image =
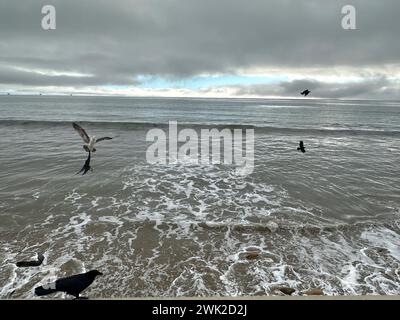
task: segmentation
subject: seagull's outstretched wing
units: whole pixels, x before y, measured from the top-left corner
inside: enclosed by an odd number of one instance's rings
[[[73,127],[78,133],[82,138],[85,143],[89,143],[90,141],[90,139],[88,135],[84,129],[77,124],[75,123],[73,123]]]
[[[104,140],[110,140],[114,138],[108,137],[103,137],[98,139],[97,138],[96,143],[100,142]]]

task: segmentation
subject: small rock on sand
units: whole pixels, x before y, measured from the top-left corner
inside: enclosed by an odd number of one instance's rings
[[[280,226],[276,223],[272,221],[271,221],[267,223],[266,226],[271,232],[276,232],[279,227]]]
[[[276,289],[287,295],[292,295],[296,290],[292,288],[286,287],[280,287]]]
[[[245,258],[248,260],[254,260],[258,258],[259,254],[259,252],[248,252],[247,254],[246,252]]]
[[[314,289],[309,290],[303,293],[306,295],[324,295],[324,293],[322,289],[316,288]]]

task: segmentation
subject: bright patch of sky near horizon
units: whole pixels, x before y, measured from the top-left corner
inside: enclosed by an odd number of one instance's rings
[[[182,79],[169,79],[160,77],[146,76],[140,76],[136,78],[140,83],[139,87],[152,89],[169,88],[191,89],[193,90],[205,88],[230,86],[241,85],[267,84],[278,83],[281,81],[286,81],[290,78],[286,76],[252,76],[230,75],[218,75],[216,76],[200,76]]]

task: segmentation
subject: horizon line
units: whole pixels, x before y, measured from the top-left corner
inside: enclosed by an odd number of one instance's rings
[[[269,100],[267,99],[274,100],[330,100],[353,101],[400,101],[400,99],[379,99],[357,98],[336,98],[328,97],[324,98],[320,97],[307,97],[309,98],[299,97],[297,98],[293,96],[288,97],[276,96],[241,96],[217,97],[208,96],[204,97],[198,96],[151,96],[153,95],[143,96],[138,95],[136,96],[116,94],[81,94],[77,93],[77,94],[43,93],[38,94],[26,93],[14,93],[2,92],[0,96],[13,97],[29,96],[32,97],[94,97],[117,98],[141,98],[152,99],[150,98],[159,99],[231,99],[233,100],[238,99]]]

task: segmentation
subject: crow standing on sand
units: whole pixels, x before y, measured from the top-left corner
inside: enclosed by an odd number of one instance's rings
[[[88,152],[94,152],[96,151],[95,144],[101,141],[106,140],[110,140],[113,138],[109,137],[103,137],[98,139],[97,140],[95,136],[89,137],[89,136],[84,129],[77,124],[75,123],[73,123],[73,127],[78,133],[86,144],[84,145],[83,146],[84,150]]]
[[[97,270],[92,270],[85,273],[63,278],[57,280],[53,283],[47,285],[41,286],[35,288],[35,294],[38,296],[42,296],[50,294],[57,292],[64,292],[75,297],[77,299],[82,298],[78,295],[83,291],[90,285],[91,285],[97,276],[102,275],[102,273]]]
[[[33,267],[40,266],[44,260],[44,258],[43,254],[38,253],[37,256],[37,261],[21,261],[16,263],[16,266],[19,267]]]
[[[301,95],[308,96],[308,94],[309,94],[312,92],[307,89],[305,90],[302,92],[301,91]]]
[[[305,153],[306,152],[303,141],[300,141],[299,146],[297,149],[297,150],[302,152]]]
[[[90,170],[94,171],[93,170],[90,165],[91,156],[91,152],[89,152],[87,160],[85,162],[83,167],[82,168],[77,174],[81,174],[79,173],[83,172],[82,175],[84,175]]]

